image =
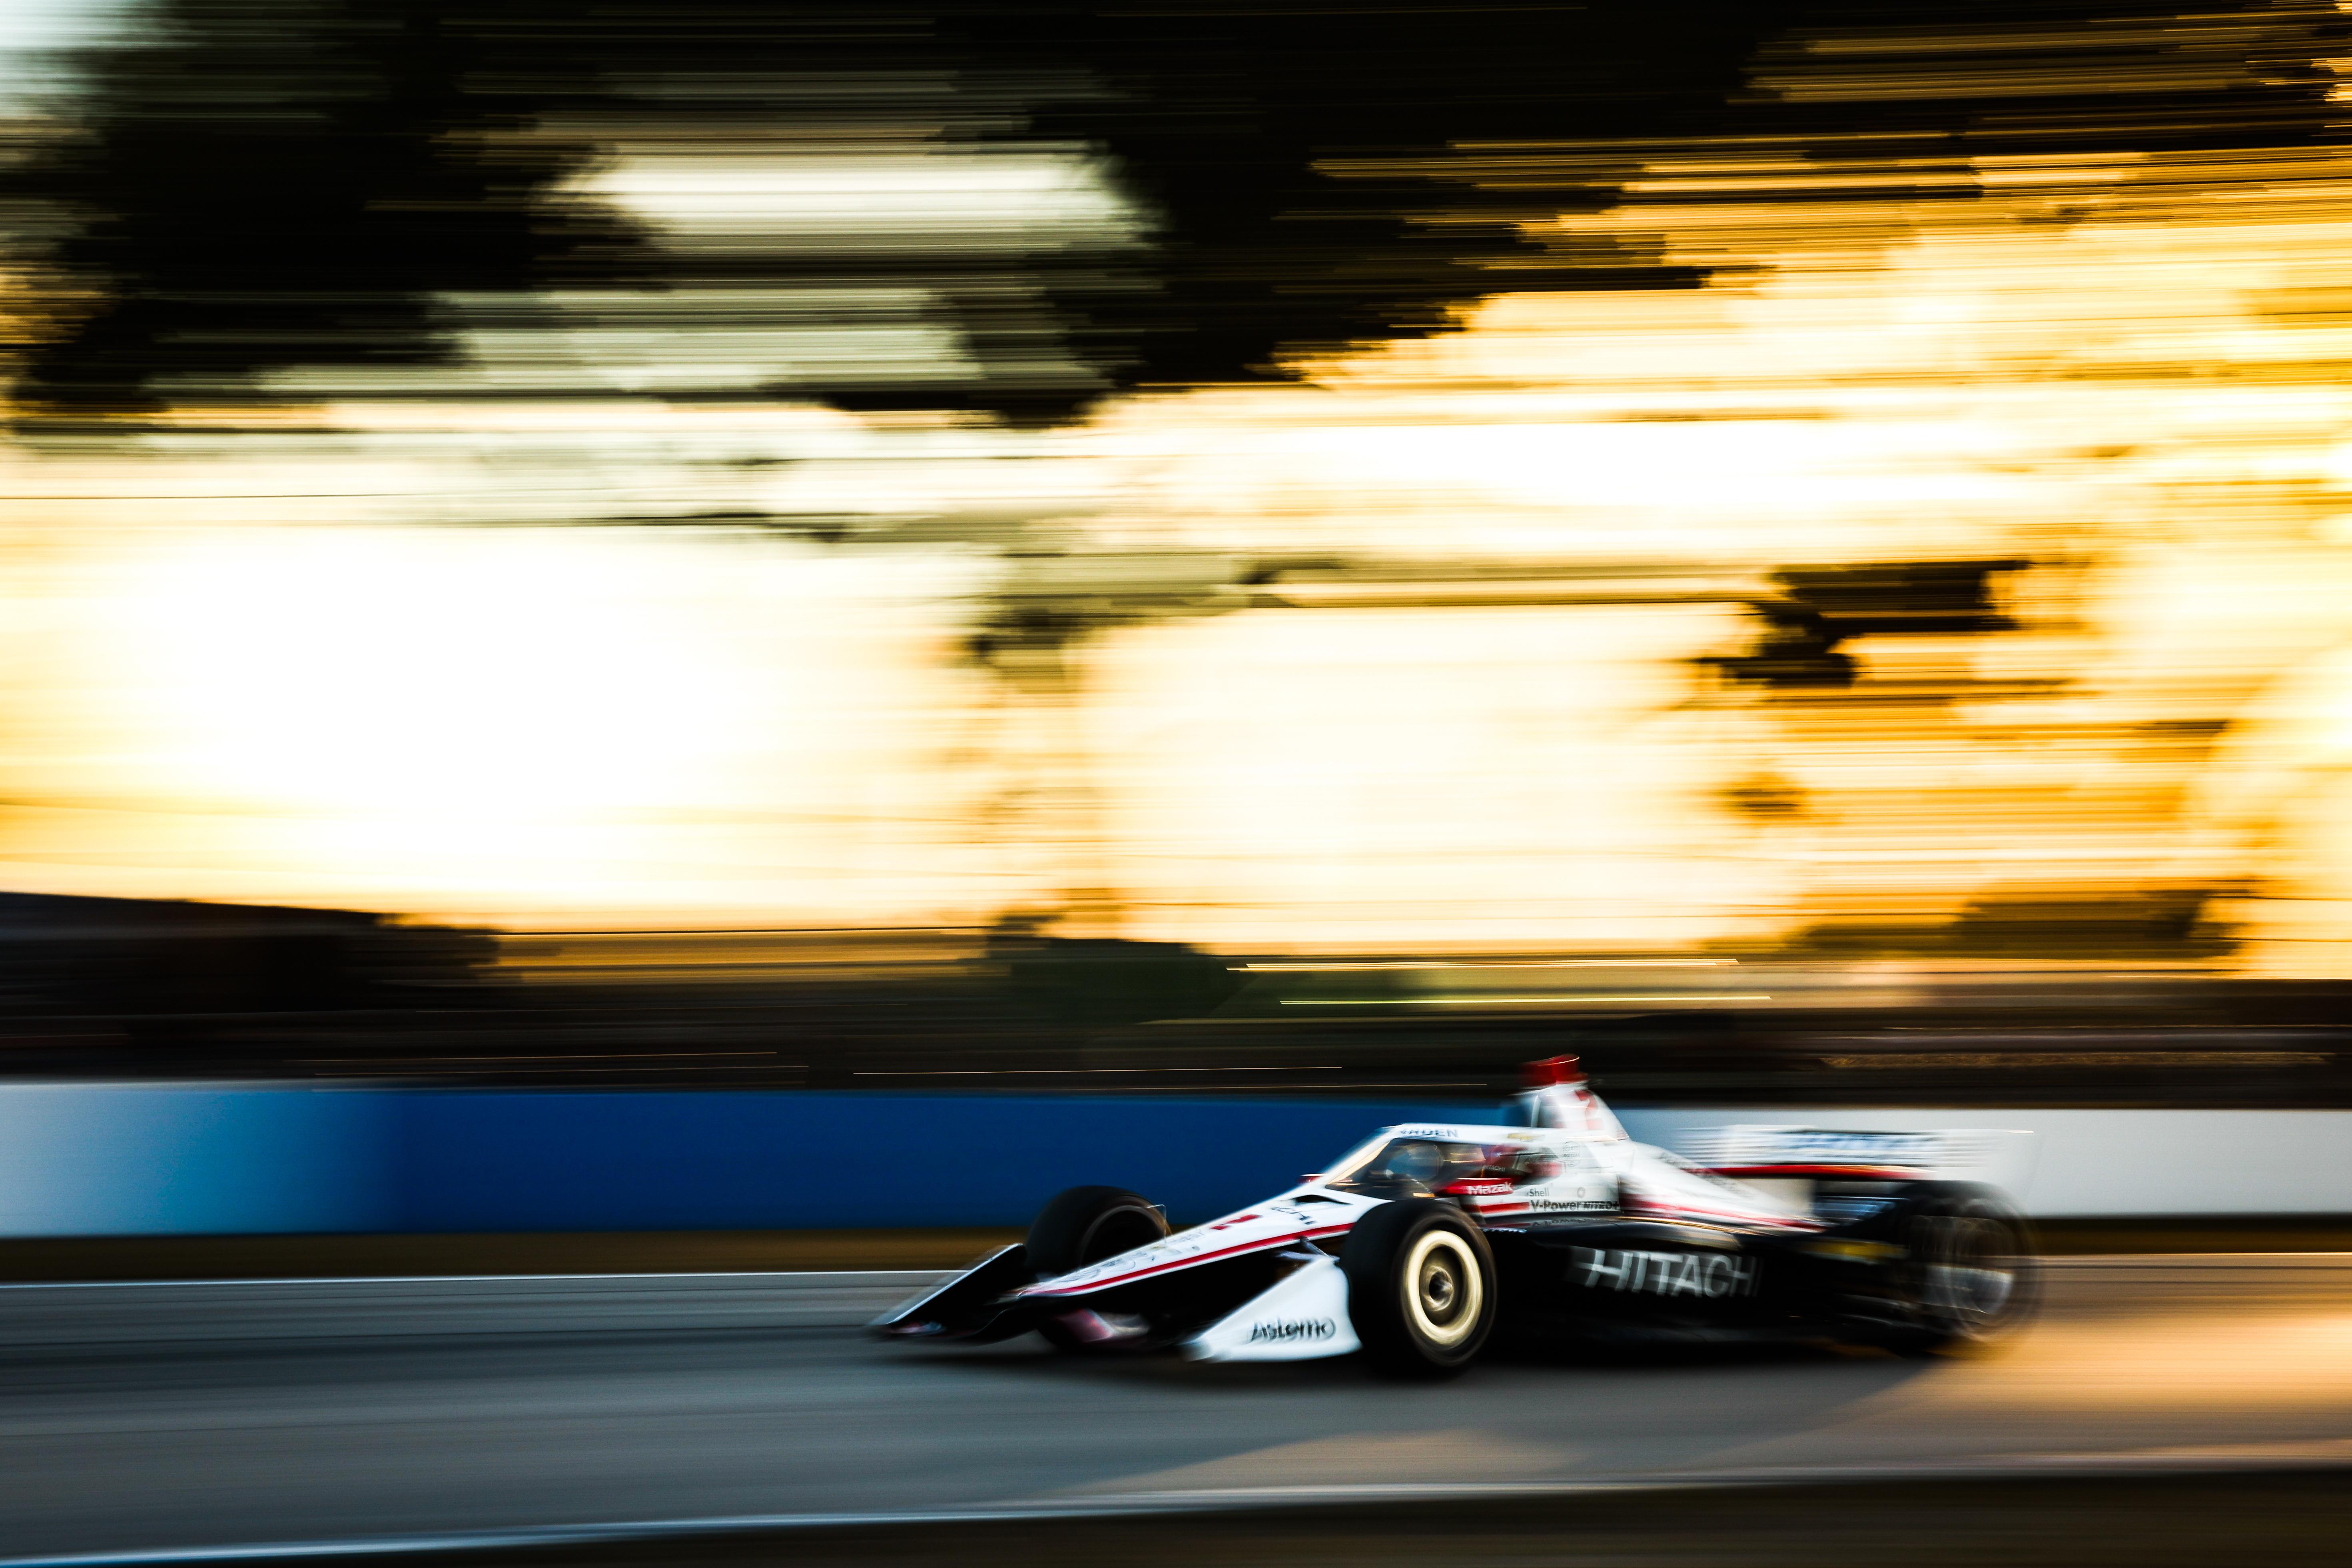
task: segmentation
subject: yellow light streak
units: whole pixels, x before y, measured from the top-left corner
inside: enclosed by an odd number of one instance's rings
[[[1773,1000],[1766,994],[1571,994],[1488,996],[1460,995],[1447,996],[1360,998],[1282,998],[1284,1006],[1415,1005],[1420,1006],[1456,1006],[1557,1005],[1619,1005],[1755,1003]]]
[[[1545,960],[1390,961],[1370,962],[1337,961],[1254,962],[1233,966],[1237,973],[1400,972],[1443,972],[1446,971],[1657,968],[1735,968],[1739,961],[1728,958],[1686,959],[1664,958],[1591,958]]]

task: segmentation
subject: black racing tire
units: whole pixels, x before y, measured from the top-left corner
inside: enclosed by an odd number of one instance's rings
[[[1026,1240],[1026,1257],[1040,1280],[1054,1278],[1165,1237],[1170,1228],[1163,1213],[1140,1195],[1128,1190],[1107,1186],[1080,1186],[1063,1191],[1046,1204],[1033,1223]],[[1038,1331],[1056,1350],[1072,1351],[1083,1348],[1081,1342],[1058,1322],[1049,1319]]]
[[[1905,1258],[1895,1266],[1897,1295],[1910,1321],[1889,1336],[1887,1347],[1906,1355],[1966,1354],[1995,1348],[2023,1332],[2037,1313],[2041,1293],[2041,1272],[2032,1226],[2025,1215],[1996,1190],[1970,1184],[1937,1183],[1917,1193],[1899,1222]]]
[[[1451,1205],[1429,1199],[1407,1199],[1382,1205],[1364,1216],[1349,1231],[1340,1251],[1340,1266],[1348,1283],[1349,1316],[1368,1363],[1383,1376],[1430,1381],[1458,1375],[1485,1344],[1494,1327],[1497,1303],[1496,1277],[1490,1250],[1479,1228]]]
[[[1170,1230],[1163,1214],[1142,1196],[1128,1190],[1107,1186],[1080,1186],[1065,1190],[1048,1202],[1033,1223],[1026,1238],[1026,1255],[1041,1279],[1052,1278],[1108,1258],[1164,1237]]]

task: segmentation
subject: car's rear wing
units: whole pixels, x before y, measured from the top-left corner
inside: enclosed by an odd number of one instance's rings
[[[2021,1198],[2032,1175],[2037,1136],[2029,1131],[1969,1128],[1908,1131],[1833,1129],[1796,1125],[1739,1124],[1687,1134],[1683,1150],[1694,1162],[1722,1175],[1746,1180],[1948,1180],[1988,1183]]]

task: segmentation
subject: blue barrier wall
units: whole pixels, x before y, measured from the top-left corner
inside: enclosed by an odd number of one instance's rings
[[[1054,1190],[1082,1182],[1128,1185],[1166,1205],[1180,1224],[1213,1216],[1282,1189],[1383,1124],[1432,1120],[1489,1121],[1493,1103],[1360,1102],[1106,1097],[712,1092],[517,1091],[86,1084],[0,1086],[0,1236],[1024,1226]],[[1673,1146],[1693,1129],[1748,1121],[1898,1129],[2011,1127],[2038,1134],[2039,1165],[2023,1200],[2044,1215],[2352,1213],[2352,1111],[1717,1108],[1622,1110],[1634,1137]]]
[[[88,1085],[0,1085],[0,1236],[339,1231],[385,1228],[397,1211],[385,1178],[392,1156],[389,1124],[380,1097],[270,1087]]]
[[[93,1085],[0,1086],[0,1235],[827,1228],[1024,1225],[1053,1191],[1082,1182],[1128,1185],[1165,1205],[1180,1224],[1211,1217],[1286,1187],[1384,1124],[1440,1117],[1488,1121],[1494,1105],[780,1092],[488,1091]]]
[[[1288,1186],[1383,1124],[1435,1118],[1492,1120],[1496,1106],[1201,1100],[709,1092],[414,1092],[394,1097],[396,1229],[417,1231],[863,1227],[1024,1225],[1055,1190],[1083,1182],[1129,1186],[1166,1205],[1179,1224],[1213,1216]]]

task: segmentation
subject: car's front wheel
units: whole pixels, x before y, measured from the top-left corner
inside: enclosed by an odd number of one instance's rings
[[[1170,1231],[1163,1213],[1142,1196],[1128,1190],[1106,1186],[1081,1186],[1066,1190],[1048,1202],[1031,1226],[1025,1245],[1026,1257],[1039,1279],[1049,1279],[1116,1257],[1164,1237]],[[1058,1350],[1072,1351],[1088,1348],[1097,1342],[1059,1320],[1047,1320],[1038,1331]]]
[[[1162,1238],[1170,1232],[1164,1215],[1145,1198],[1130,1191],[1107,1186],[1081,1186],[1066,1190],[1048,1202],[1033,1224],[1026,1240],[1026,1255],[1041,1279],[1060,1276]]]
[[[1496,1276],[1491,1255],[1480,1230],[1452,1206],[1424,1198],[1382,1204],[1352,1226],[1343,1245],[1339,1263],[1348,1281],[1350,1319],[1367,1359],[1376,1370],[1391,1376],[1430,1379],[1457,1375],[1483,1346],[1492,1331],[1496,1307]]]

